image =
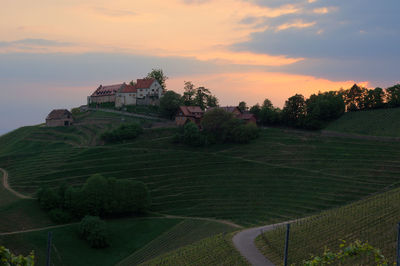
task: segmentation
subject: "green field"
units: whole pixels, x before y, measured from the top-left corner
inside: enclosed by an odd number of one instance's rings
[[[146,218],[141,218],[126,219],[107,221],[107,225],[110,235],[110,246],[104,249],[93,249],[84,241],[78,238],[78,224],[71,225],[59,228],[5,236],[0,236],[0,245],[5,245],[16,253],[28,254],[31,250],[35,250],[35,255],[38,260],[38,265],[45,265],[46,257],[47,236],[49,231],[53,231],[52,260],[52,265],[80,265],[84,266],[89,265],[114,265],[146,244],[181,221],[180,219]]]
[[[63,182],[75,185],[83,184],[87,177],[95,173],[100,173],[107,177],[134,179],[145,182],[150,189],[153,202],[152,207],[153,211],[170,214],[198,217],[208,217],[228,220],[247,226],[271,223],[306,216],[360,199],[376,192],[385,190],[398,185],[400,170],[398,164],[400,157],[400,143],[390,143],[340,138],[323,137],[319,135],[276,129],[263,130],[260,138],[250,144],[242,145],[219,145],[203,148],[192,148],[171,143],[175,129],[158,129],[148,130],[135,141],[120,144],[100,146],[76,145],[58,141],[62,137],[44,142],[36,135],[37,131],[45,130],[55,134],[81,136],[69,132],[60,134],[58,129],[31,127],[21,129],[0,138],[0,144],[7,138],[14,139],[15,143],[10,142],[5,148],[0,145],[0,165],[9,172],[11,186],[20,192],[32,194],[42,185],[56,186]]]
[[[395,189],[346,206],[327,211],[291,225],[289,248],[289,263],[294,263],[297,265],[302,265],[302,261],[310,258],[310,254],[321,255],[326,247],[332,250],[337,250],[341,239],[349,243],[359,240],[372,244],[374,247],[379,248],[390,262],[394,262],[396,258],[397,232],[397,225],[400,221],[400,189]],[[265,232],[263,236],[258,237],[256,242],[258,246],[268,258],[278,265],[283,261],[283,256],[285,233],[285,226],[276,228],[274,231]],[[374,265],[374,257],[364,257],[356,262],[357,265]],[[348,265],[354,265],[354,260]]]
[[[190,219],[187,219],[182,221],[166,232],[162,234],[139,250],[123,260],[117,266],[124,266],[137,265],[157,257],[166,253],[190,244],[208,237],[210,237],[220,233],[225,233],[235,231],[234,227],[221,223],[210,221]]]
[[[391,108],[387,109],[370,110],[353,112],[346,113],[339,119],[329,124],[325,129],[327,130],[340,132],[357,134],[364,135],[381,136],[396,137],[400,137],[400,108]]]
[[[139,265],[211,265],[219,266],[222,265],[249,265],[234,247],[231,241],[232,235],[226,235],[220,234],[213,237],[207,238],[191,245],[189,245]]]

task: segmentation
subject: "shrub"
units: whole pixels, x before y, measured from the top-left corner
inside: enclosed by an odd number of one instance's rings
[[[109,143],[117,142],[121,142],[121,141],[134,139],[142,133],[143,131],[142,127],[138,124],[137,123],[133,123],[131,124],[126,124],[122,125],[115,129],[104,133],[101,136],[102,140]]]
[[[0,265],[9,265],[28,266],[34,266],[34,252],[32,251],[29,255],[25,257],[21,255],[16,255],[10,252],[11,251],[3,246],[0,246]]]
[[[184,127],[183,142],[186,144],[193,146],[200,146],[204,145],[204,139],[203,135],[201,135],[197,125],[192,122],[188,122]]]
[[[49,210],[53,209],[58,207],[60,203],[60,199],[57,193],[53,190],[49,188],[45,187],[38,190],[37,194],[37,198],[42,209]]]
[[[233,129],[232,134],[233,142],[242,143],[247,143],[252,140],[258,137],[259,135],[259,130],[255,124],[249,123],[250,124],[241,125]]]
[[[109,246],[108,234],[107,229],[106,223],[97,216],[85,216],[81,221],[79,227],[79,237],[87,241],[91,247],[96,248],[103,248]]]

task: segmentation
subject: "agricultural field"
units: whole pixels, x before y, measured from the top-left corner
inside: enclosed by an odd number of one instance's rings
[[[324,252],[325,247],[333,251],[337,250],[342,241],[339,240],[345,240],[348,244],[358,240],[369,243],[382,251],[383,255],[391,262],[395,262],[396,258],[397,232],[397,225],[400,221],[400,189],[395,189],[388,192],[371,197],[349,205],[324,212],[318,215],[307,218],[301,221],[296,222],[291,225],[289,245],[289,264],[302,265],[303,261],[309,259],[311,254],[320,255]],[[279,226],[275,230],[266,232],[257,238],[256,242],[261,251],[272,261],[277,265],[281,264],[283,260],[284,242],[286,230],[286,226]],[[363,257],[357,261],[353,261],[348,265],[374,265],[374,259],[371,255],[370,257]]]
[[[328,125],[325,129],[330,131],[334,131],[348,133],[364,135],[380,136],[395,137],[400,137],[400,108],[389,108],[387,109],[383,109],[371,110],[352,112],[345,113],[342,117],[334,121]]]
[[[262,131],[260,138],[250,144],[240,145],[226,144],[200,148],[192,148],[172,143],[175,128],[146,130],[144,134],[133,141],[111,145],[77,145],[57,139],[43,142],[41,138],[47,135],[37,136],[36,132],[42,128],[33,127],[21,129],[0,138],[0,142],[13,139],[4,149],[0,147],[0,165],[9,172],[11,186],[18,191],[32,195],[41,186],[56,186],[63,182],[79,186],[92,174],[99,173],[107,177],[125,178],[143,181],[149,187],[152,197],[152,211],[175,215],[224,219],[245,226],[273,223],[307,216],[361,199],[373,193],[387,190],[398,185],[400,170],[398,164],[400,157],[400,143],[393,143],[352,139],[325,137],[317,134],[277,129],[267,129]],[[53,129],[45,128],[52,134],[65,134]],[[77,138],[81,137],[79,133],[65,133]],[[92,135],[97,136],[100,130]],[[78,129],[67,129],[73,131]]]
[[[193,219],[185,219],[166,232],[162,234],[139,250],[118,263],[117,266],[124,266],[137,265],[157,257],[166,253],[201,240],[218,234],[231,232],[239,229],[228,225],[213,221]]]
[[[139,265],[212,265],[249,265],[234,247],[231,241],[232,235],[219,234],[213,237],[208,238],[187,246],[181,248]]]
[[[45,265],[46,260],[47,238],[49,230],[53,233],[53,240],[51,253],[52,257],[52,265],[110,265],[114,265],[137,250],[144,246],[159,235],[167,231],[172,228],[182,220],[178,219],[147,218],[127,218],[115,220],[106,221],[110,236],[110,246],[103,249],[94,249],[90,247],[88,243],[78,238],[78,224],[69,225],[62,227],[31,232],[8,235],[0,235],[0,245],[5,245],[18,254],[27,254],[34,249],[36,259],[38,259],[37,265]]]

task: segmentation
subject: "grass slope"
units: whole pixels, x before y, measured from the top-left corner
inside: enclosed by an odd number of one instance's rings
[[[146,244],[181,221],[180,219],[145,218],[143,219],[124,219],[108,221],[107,224],[111,237],[110,246],[104,249],[92,249],[86,242],[79,239],[77,234],[78,224],[71,225],[60,228],[5,236],[0,236],[0,245],[5,245],[16,253],[28,254],[32,250],[34,250],[38,265],[45,265],[46,255],[47,236],[49,231],[53,231],[52,260],[52,265],[68,266],[105,265],[114,265]]]
[[[234,247],[231,241],[232,236],[220,234],[213,237],[207,238],[195,243],[163,255],[140,265],[205,265],[249,265]]]
[[[368,110],[366,111],[350,112],[345,114],[340,118],[327,126],[326,130],[348,133],[358,134],[363,135],[384,136],[395,137],[400,137],[400,108],[391,108],[389,109]]]
[[[168,231],[158,237],[142,248],[120,262],[117,266],[123,266],[136,265],[152,259],[163,254],[208,237],[221,233],[233,232],[236,228],[228,225],[216,222],[191,219],[186,219],[181,222]]]
[[[46,142],[34,134],[38,128],[24,128],[0,138],[0,144],[8,140],[11,144],[4,150],[0,147],[0,165],[9,172],[11,186],[19,191],[32,195],[42,185],[57,186],[63,181],[74,185],[82,184],[87,177],[95,173],[100,173],[104,176],[139,180],[145,182],[151,190],[154,211],[185,216],[209,217],[230,220],[246,226],[276,222],[305,216],[354,201],[376,192],[398,185],[400,173],[400,143],[389,143],[341,138],[323,137],[319,135],[275,129],[263,130],[260,138],[250,144],[242,145],[217,145],[206,148],[193,148],[171,144],[174,129],[151,129],[134,141],[121,144],[101,146],[89,146],[77,145],[60,140],[64,134],[79,137],[78,133],[61,133],[56,129],[45,129],[52,132]],[[55,140],[50,137],[54,134],[61,134]],[[80,130],[71,128],[66,130]]]
[[[40,209],[37,202],[33,200],[25,199],[20,199],[10,192],[3,187],[2,172],[0,172],[0,218],[0,233],[34,228],[48,226],[53,224],[47,216],[47,214]]]
[[[299,222],[292,224],[290,231],[289,254],[289,264],[294,263],[300,266],[303,260],[309,259],[310,254],[319,255],[323,253],[325,246],[334,251],[338,248],[341,239],[345,240],[349,243],[356,240],[367,241],[375,247],[380,249],[390,262],[394,262],[396,257],[397,231],[397,225],[400,220],[400,189],[396,189],[343,207],[324,212],[319,215],[311,217]],[[278,265],[282,263],[283,259],[283,255],[285,234],[285,227],[280,227],[272,231],[267,232],[256,240],[257,245],[270,260]],[[349,265],[374,265],[374,257],[369,257],[356,261],[352,261]]]

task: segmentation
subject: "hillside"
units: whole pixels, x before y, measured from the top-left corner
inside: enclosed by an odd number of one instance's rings
[[[275,129],[263,130],[260,138],[250,144],[242,145],[225,144],[202,148],[192,148],[171,143],[175,129],[152,129],[133,141],[115,145],[95,146],[86,141],[80,142],[78,138],[85,139],[77,128],[57,129],[34,127],[22,128],[0,138],[0,143],[5,143],[6,147],[0,148],[0,166],[9,172],[11,186],[22,193],[33,194],[41,185],[56,186],[63,182],[76,185],[83,183],[87,177],[95,173],[100,173],[107,177],[123,178],[141,180],[147,184],[151,191],[153,211],[169,214],[196,217],[209,217],[227,220],[246,226],[271,223],[309,215],[354,201],[379,191],[385,190],[399,182],[400,143],[389,143],[339,138],[325,137],[313,134]],[[92,139],[96,139],[101,129],[92,134]],[[50,140],[44,141],[48,135]]]
[[[366,241],[382,251],[386,258],[391,262],[396,262],[397,225],[400,220],[400,208],[399,204],[400,196],[400,189],[396,189],[391,191],[371,197],[349,205],[324,212],[318,215],[310,217],[302,221],[292,224],[291,230],[289,249],[289,264],[294,263],[299,266],[303,260],[309,259],[310,254],[321,255],[326,247],[332,250],[338,249],[341,239],[350,243],[356,240]],[[278,265],[283,261],[283,256],[285,233],[285,227],[278,227],[273,231],[265,232],[264,235],[257,239],[257,245],[269,259]],[[374,265],[374,257],[368,257],[349,264],[350,265]]]
[[[334,121],[327,126],[325,130],[333,131],[356,134],[364,135],[379,136],[396,137],[400,137],[400,108],[391,108],[387,109],[383,109],[371,110],[352,112],[345,113],[342,117]]]

